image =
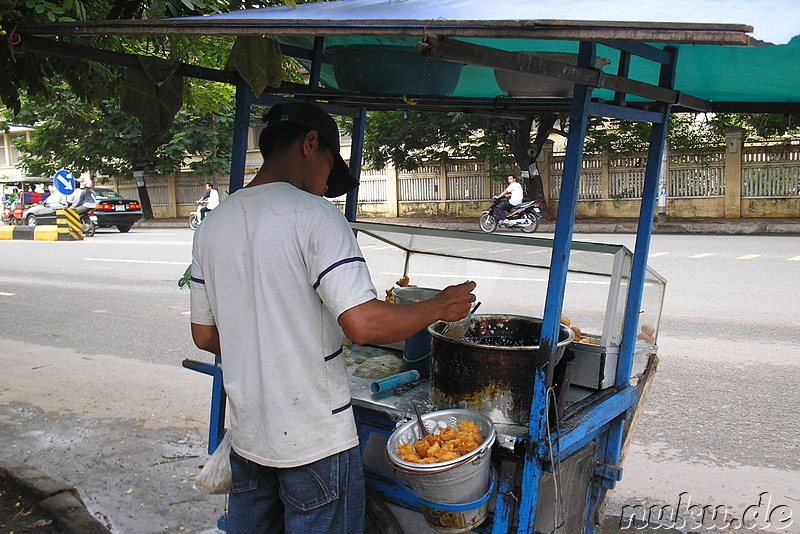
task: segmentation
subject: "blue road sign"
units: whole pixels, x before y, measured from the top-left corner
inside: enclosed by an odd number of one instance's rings
[[[53,181],[55,189],[64,195],[71,195],[75,190],[76,186],[73,174],[67,170],[59,170],[54,176]]]

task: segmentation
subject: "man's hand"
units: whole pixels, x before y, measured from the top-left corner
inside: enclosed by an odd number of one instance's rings
[[[472,292],[476,286],[475,282],[469,281],[461,284],[448,287],[431,300],[436,301],[441,301],[444,307],[444,314],[437,319],[450,322],[460,320],[467,316],[476,298]]]

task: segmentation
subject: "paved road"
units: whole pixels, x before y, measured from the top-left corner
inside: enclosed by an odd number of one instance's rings
[[[225,502],[191,489],[192,478],[204,461],[209,379],[178,367],[182,358],[209,359],[191,345],[188,333],[188,291],[178,289],[176,282],[190,262],[191,231],[183,229],[134,229],[127,235],[104,231],[81,243],[0,241],[0,363],[5,371],[0,390],[0,439],[13,459],[28,462],[79,487],[91,511],[107,517],[116,532],[210,531]],[[800,237],[692,236],[654,235],[649,263],[669,281],[659,338],[661,365],[625,465],[625,476],[609,503],[612,510],[643,501],[675,504],[683,491],[697,503],[727,506],[738,515],[767,491],[772,497],[772,507],[787,505],[800,512],[800,415],[796,400],[796,376],[800,362],[800,306],[796,298],[800,261]],[[474,270],[468,274],[486,288],[509,284],[501,272]],[[575,238],[633,245],[632,235],[580,235]],[[379,289],[396,274],[395,265],[373,266]],[[797,524],[780,532],[800,532]]]

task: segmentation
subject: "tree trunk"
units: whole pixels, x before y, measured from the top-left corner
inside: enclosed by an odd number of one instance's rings
[[[134,170],[133,173],[136,182],[143,214],[143,219],[148,220],[154,218],[153,215],[152,207],[144,177],[144,170]]]
[[[554,112],[538,115],[531,114],[522,119],[512,121],[514,130],[514,134],[509,146],[516,162],[520,169],[528,171],[529,176],[527,180],[522,181],[523,188],[526,197],[540,202],[542,214],[545,219],[554,219],[548,208],[541,177],[537,166],[536,161],[558,117]],[[534,121],[538,116],[538,125],[534,141],[531,144],[530,137],[531,131]]]

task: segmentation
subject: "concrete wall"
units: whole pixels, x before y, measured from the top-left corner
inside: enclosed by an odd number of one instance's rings
[[[666,193],[662,213],[671,218],[721,218],[800,217],[800,144],[743,146],[741,131],[729,131],[724,147],[695,154],[667,154],[663,181]],[[363,174],[358,216],[389,217],[432,217],[477,218],[490,204],[491,195],[503,190],[506,184],[491,181],[488,161],[452,161],[447,163],[428,162],[416,173],[399,172],[392,168],[367,171]],[[639,214],[644,155],[619,155],[609,156],[587,155],[584,160],[577,211],[577,218],[636,218]],[[197,205],[193,202],[203,194],[205,178],[180,175],[147,179],[155,218],[187,218]],[[538,161],[547,202],[552,213],[557,213],[563,155],[553,154],[553,143],[547,143]],[[115,180],[114,184],[123,196],[138,198],[137,186],[132,181]],[[251,177],[261,163],[256,150],[248,154],[247,172]],[[218,186],[222,199],[226,196],[228,180],[220,180]]]

